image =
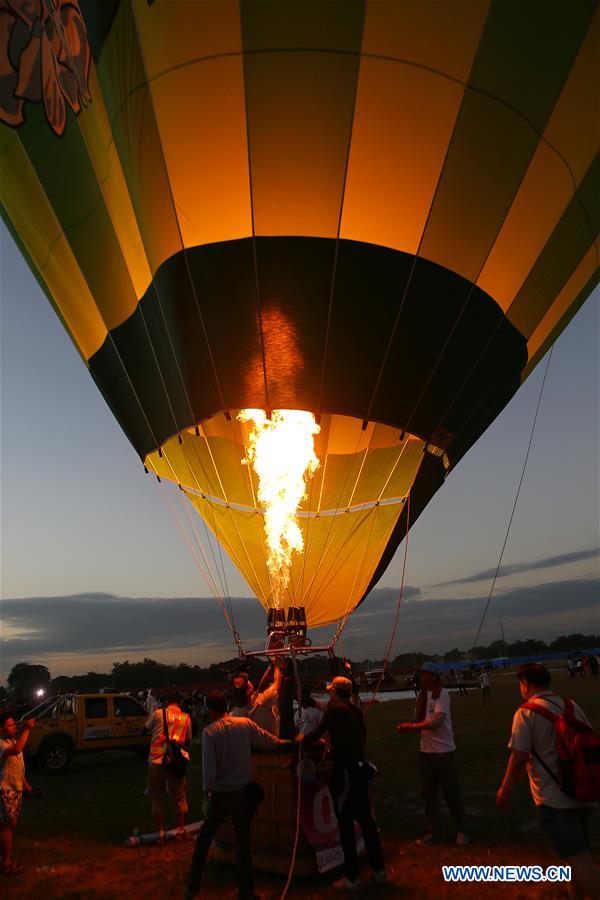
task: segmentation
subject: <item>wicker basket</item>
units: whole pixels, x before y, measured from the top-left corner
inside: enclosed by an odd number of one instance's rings
[[[277,874],[288,875],[296,831],[297,807],[297,792],[295,772],[297,754],[257,753],[252,756],[253,779],[259,783],[264,790],[265,796],[252,822],[253,865],[256,870]],[[235,840],[231,823],[227,821],[221,827],[213,844],[211,855],[217,861],[235,864]],[[300,828],[294,873],[301,876],[310,876],[318,873],[314,852]]]

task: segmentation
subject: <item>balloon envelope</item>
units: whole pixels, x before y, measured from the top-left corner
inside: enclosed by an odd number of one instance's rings
[[[299,512],[306,552],[294,561],[288,603],[306,606],[310,625],[336,620],[352,609],[381,575],[406,530],[405,497],[411,489],[411,523],[461,457],[501,410],[597,282],[600,183],[596,127],[598,11],[596,2],[438,4],[389,0],[214,2],[90,0],[36,6],[16,0],[3,11],[3,81],[0,94],[1,213],[122,427],[148,468],[179,483],[267,607],[271,603],[262,524],[252,473],[241,465],[246,439],[235,413],[244,408],[311,410],[323,428],[315,443],[321,463]]]

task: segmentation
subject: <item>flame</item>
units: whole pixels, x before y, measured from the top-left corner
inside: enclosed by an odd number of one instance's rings
[[[243,463],[251,463],[258,478],[258,501],[263,510],[267,550],[267,566],[273,588],[273,600],[276,607],[280,607],[284,592],[289,583],[293,553],[301,553],[304,548],[304,541],[296,516],[300,504],[306,495],[306,482],[318,468],[319,462],[314,450],[314,436],[321,431],[311,412],[292,410],[274,410],[269,418],[263,409],[243,409],[238,415],[238,421],[253,422],[248,441],[247,458]]]

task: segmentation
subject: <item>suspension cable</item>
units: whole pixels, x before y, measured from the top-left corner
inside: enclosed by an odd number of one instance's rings
[[[197,528],[196,522],[197,516],[192,513],[192,505],[185,496],[185,491],[180,497],[182,509],[185,513],[189,527],[193,535],[205,561],[207,567],[210,572],[210,564],[205,552],[204,545]],[[234,639],[239,648],[240,642],[239,633],[236,624],[229,592],[223,595],[223,591],[219,594],[215,589],[215,595],[220,602],[227,608],[228,618]],[[219,569],[216,564],[216,560],[211,542],[208,536],[208,529],[203,517],[200,515],[199,517],[203,523],[206,536],[206,542],[210,548],[215,568],[216,574],[221,581]],[[211,571],[211,573],[216,588],[216,580]]]
[[[549,351],[546,367],[542,381],[530,435],[521,473],[513,505],[498,562],[489,592],[473,644],[473,647],[477,646],[478,641],[486,618],[507,543],[526,469],[534,435],[544,389],[552,356],[553,346]]]
[[[200,573],[213,593],[217,602],[223,613],[232,634],[233,639],[241,655],[244,655],[244,651],[239,634],[234,622],[227,609],[211,571],[208,561],[201,542],[198,542],[198,547],[201,552],[206,564],[206,571],[203,567],[195,551],[190,538],[168,494],[159,489],[159,494],[163,502],[167,506],[168,510],[190,551],[193,559]],[[160,488],[158,481],[156,485]]]
[[[396,608],[394,622],[387,648],[382,671],[371,698],[368,702],[365,711],[365,715],[369,711],[375,700],[386,673],[389,659],[395,639],[399,618],[404,587],[409,538],[410,520],[410,491],[407,498],[407,506],[405,544],[402,570],[401,581]]]

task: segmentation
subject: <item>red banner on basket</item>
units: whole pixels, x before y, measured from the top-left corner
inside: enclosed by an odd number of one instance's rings
[[[323,873],[343,864],[343,854],[332,798],[328,787],[330,772],[328,768],[323,771],[316,769],[309,779],[301,779],[301,799],[300,822],[303,833],[315,852],[318,871]],[[360,827],[355,823],[355,830],[358,853],[364,852],[364,843]]]

